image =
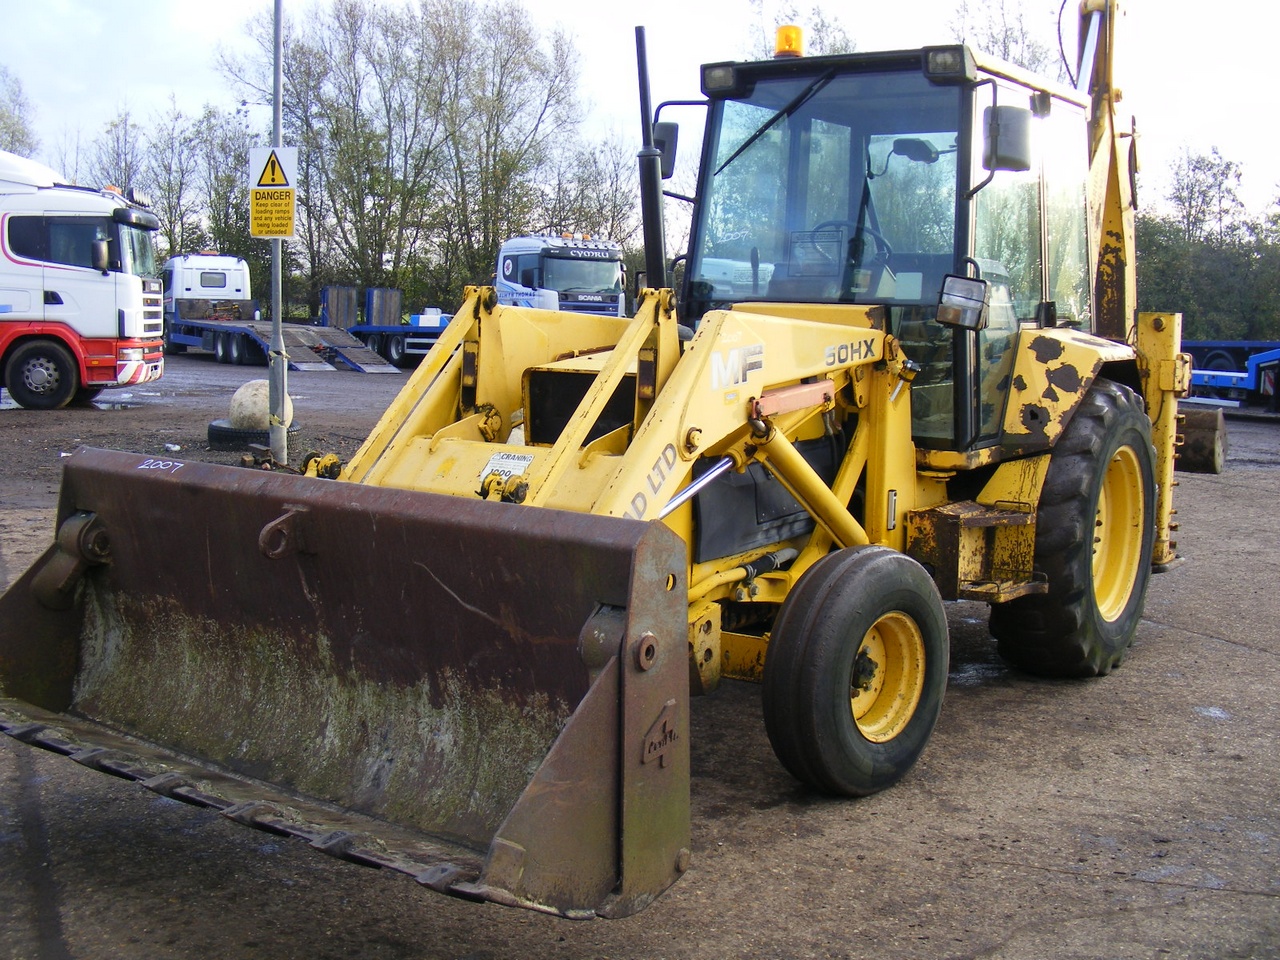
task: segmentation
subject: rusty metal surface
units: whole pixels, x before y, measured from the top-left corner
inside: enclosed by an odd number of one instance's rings
[[[1045,593],[1048,584],[1033,569],[1035,514],[1021,510],[993,507],[971,501],[960,501],[910,513],[907,553],[929,569],[945,600],[965,599],[1000,602],[1035,593]]]
[[[441,892],[454,892],[453,888],[480,875],[482,856],[464,847],[435,842],[422,834],[289,795],[261,783],[251,783],[216,772],[72,716],[48,712],[19,701],[0,699],[0,731],[26,744],[68,757],[81,765],[135,783],[155,793],[197,807],[210,808],[238,823],[280,836],[303,840],[320,852],[363,866],[393,870]]]
[[[31,675],[55,692],[36,705],[60,711],[59,694],[74,688],[70,712],[233,774],[450,842],[502,865],[502,845],[495,838],[531,792],[555,797],[554,809],[535,817],[527,863],[471,891],[453,891],[573,915],[589,913],[618,885],[627,851],[617,833],[631,828],[628,791],[643,800],[652,776],[630,786],[618,767],[642,766],[637,744],[670,701],[685,696],[683,551],[674,535],[657,525],[132,455],[83,449],[65,465],[58,524],[91,513],[108,539],[108,561],[85,571],[78,610],[50,612],[28,598],[27,574],[0,604],[0,692],[30,701]],[[678,851],[688,846],[687,743],[682,768],[654,781],[656,802],[684,819],[657,839],[665,866],[646,873],[653,897],[677,877]],[[589,697],[593,676],[579,651],[580,633],[601,604],[627,610],[626,633],[615,639],[613,687]],[[659,653],[678,669],[640,670],[631,648],[643,632],[660,637]],[[545,769],[558,737],[570,730],[585,751],[561,751],[558,770]],[[552,814],[574,828],[545,830],[564,850],[543,853],[538,830]],[[571,872],[579,859],[597,863],[585,888]],[[687,742],[687,708],[679,711],[679,735]]]
[[[1228,453],[1227,431],[1223,413],[1220,408],[1198,409],[1189,404],[1179,405],[1178,414],[1182,421],[1179,432],[1181,442],[1177,445],[1176,466],[1178,470],[1188,472],[1218,474],[1223,471]]]

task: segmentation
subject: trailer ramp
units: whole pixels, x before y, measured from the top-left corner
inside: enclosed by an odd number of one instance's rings
[[[362,373],[399,374],[400,370],[347,331],[335,327],[294,325],[286,325],[284,329],[285,346],[291,365],[299,369],[314,369],[312,355],[327,369],[347,368]]]

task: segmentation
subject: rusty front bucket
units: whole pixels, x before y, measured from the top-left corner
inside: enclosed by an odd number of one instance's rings
[[[0,730],[188,802],[212,806],[241,822],[298,837],[347,860],[396,869],[441,892],[577,917],[626,915],[641,909],[676,879],[689,860],[689,782],[684,550],[678,538],[661,525],[96,450],[82,450],[66,463],[60,499],[57,542],[0,600]]]

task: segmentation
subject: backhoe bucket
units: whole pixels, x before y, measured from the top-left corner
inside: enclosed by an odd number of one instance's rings
[[[88,449],[67,460],[61,489],[57,543],[0,598],[0,728],[12,736],[256,827],[301,838],[343,859],[398,870],[439,891],[575,917],[627,915],[641,909],[673,882],[687,864],[689,840],[688,684],[684,545],[664,525]]]

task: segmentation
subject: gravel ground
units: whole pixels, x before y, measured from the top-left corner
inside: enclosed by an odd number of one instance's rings
[[[794,783],[774,759],[762,726],[758,688],[733,682],[693,704],[693,857],[690,871],[650,909],[627,920],[578,923],[436,896],[398,877],[341,863],[0,737],[0,958],[454,958],[557,957],[570,958],[1263,958],[1280,956],[1280,808],[1275,691],[1280,684],[1280,604],[1274,584],[1280,560],[1280,507],[1275,496],[1280,423],[1231,421],[1232,455],[1222,476],[1181,475],[1178,496],[1182,566],[1153,580],[1135,647],[1120,671],[1089,682],[1043,682],[1011,671],[998,660],[979,605],[951,605],[952,667],[941,722],[918,767],[890,791],[855,802],[817,798]],[[207,423],[225,415],[234,387],[264,372],[219,366],[201,354],[172,358],[164,380],[88,407],[41,414],[0,405],[0,581],[10,582],[49,542],[62,456],[82,444],[235,464],[240,454],[204,449]],[[312,448],[351,454],[407,377],[310,372],[289,375],[300,430],[290,438],[291,456]]]

